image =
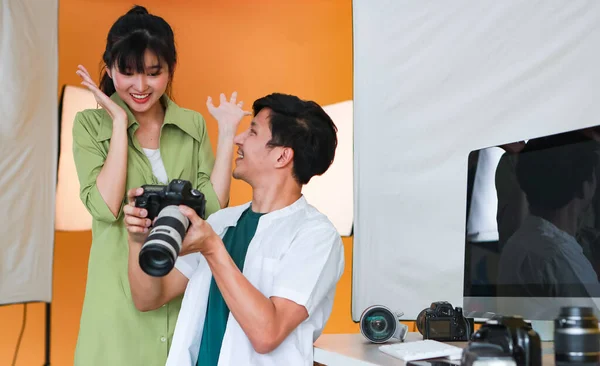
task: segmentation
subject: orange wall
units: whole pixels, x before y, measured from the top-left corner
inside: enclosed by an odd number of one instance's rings
[[[205,102],[208,95],[215,97],[221,92],[237,91],[248,108],[256,98],[274,91],[286,92],[315,100],[323,105],[352,99],[352,33],[351,0],[222,0],[218,1],[176,0],[139,0],[139,4],[164,17],[174,28],[179,55],[179,63],[174,82],[174,98],[179,105],[199,111],[206,116],[211,140],[216,142],[217,126],[207,112]],[[86,66],[97,80],[101,57],[110,25],[132,5],[120,0],[60,0],[59,17],[59,83],[57,90],[64,84],[79,85],[79,80],[75,73],[78,63]],[[72,365],[82,303],[91,236],[90,232],[56,233],[53,295],[52,334],[52,366]],[[358,326],[351,321],[350,307],[352,239],[344,239],[347,265],[337,291],[333,313],[324,332],[333,333],[358,332]],[[41,365],[44,357],[44,308],[42,304],[30,304],[28,308],[27,323],[17,365]],[[0,365],[10,365],[21,325],[23,305],[0,306]],[[250,200],[250,189],[244,182],[234,181],[232,188],[232,205]],[[247,128],[248,118],[240,128]]]

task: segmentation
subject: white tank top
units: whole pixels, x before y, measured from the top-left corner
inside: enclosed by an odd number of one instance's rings
[[[158,180],[160,182],[164,184],[168,184],[168,179],[167,175],[160,153],[160,149],[151,149],[143,148],[144,153],[148,158],[151,164],[153,174]]]

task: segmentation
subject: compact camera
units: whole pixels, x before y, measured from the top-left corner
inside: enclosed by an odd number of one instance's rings
[[[201,218],[205,218],[206,199],[200,191],[193,189],[191,183],[185,180],[174,179],[167,186],[161,185],[143,185],[144,193],[135,199],[135,206],[148,210],[147,218],[152,220],[156,218],[152,228],[141,249],[139,256],[139,263],[142,270],[149,275],[157,277],[165,276],[171,271],[180,252],[182,243],[189,225],[189,220],[178,209],[178,205],[184,205],[193,209]]]
[[[541,340],[538,334],[534,331],[529,323],[524,321],[523,318],[516,316],[500,317],[496,319],[492,319],[483,324],[477,332],[473,334],[471,341],[463,353],[462,365],[468,366],[475,365],[485,365],[490,364],[495,360],[505,360],[506,364],[512,359],[517,366],[542,366],[542,361]]]
[[[449,302],[442,301],[432,303],[430,307],[423,310],[418,314],[416,322],[417,328],[422,335],[424,339],[430,339],[440,341],[468,341],[474,330],[474,319],[470,318],[464,318],[462,308],[458,307],[454,308]]]
[[[365,338],[374,343],[384,343],[393,338],[404,341],[408,332],[408,327],[405,325],[399,322],[399,318],[404,314],[399,312],[397,313],[392,312],[389,308],[379,305],[375,305],[369,307],[363,311],[359,322],[360,330]]]

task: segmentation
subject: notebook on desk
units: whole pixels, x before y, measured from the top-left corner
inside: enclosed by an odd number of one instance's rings
[[[459,347],[432,340],[421,340],[419,341],[398,343],[383,345],[379,347],[379,350],[393,357],[406,361],[421,360],[446,357],[452,360],[456,360],[461,358],[463,349]]]

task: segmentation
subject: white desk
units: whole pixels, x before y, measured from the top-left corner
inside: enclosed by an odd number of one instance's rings
[[[378,349],[379,345],[368,342],[360,333],[355,334],[324,334],[314,343],[314,361],[329,366],[401,366],[405,365],[404,361],[385,354]],[[551,342],[542,342],[543,354],[543,366],[554,366],[554,356]],[[420,333],[412,332],[407,335],[405,342],[423,340]],[[462,347],[466,346],[468,342],[455,342],[450,344]]]

